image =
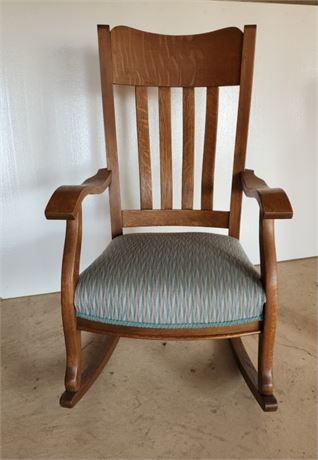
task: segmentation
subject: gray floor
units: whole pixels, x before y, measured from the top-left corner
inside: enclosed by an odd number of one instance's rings
[[[158,342],[122,339],[106,369],[83,400],[73,410],[61,409],[57,400],[63,389],[64,355],[58,294],[6,300],[1,306],[2,325],[2,458],[55,459],[170,459],[261,458],[276,459],[317,458],[317,436],[316,375],[317,339],[315,278],[316,259],[279,263],[280,293],[280,306],[275,365],[276,395],[279,401],[279,410],[275,413],[263,413],[255,402],[235,365],[227,341],[170,342],[165,346]],[[247,348],[254,354],[257,342],[253,337],[246,340]],[[86,350],[90,349],[92,341],[86,336]]]

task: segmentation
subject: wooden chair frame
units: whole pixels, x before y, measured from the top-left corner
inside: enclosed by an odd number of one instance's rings
[[[66,219],[66,233],[62,267],[61,298],[66,351],[65,391],[59,402],[64,407],[73,407],[83,396],[102,370],[116,346],[120,337],[166,340],[229,339],[233,351],[243,376],[256,399],[264,411],[273,411],[277,409],[277,401],[273,393],[273,353],[277,313],[277,282],[274,228],[274,219],[292,218],[292,209],[286,193],[280,189],[269,187],[250,170],[245,169],[245,161],[251,94],[256,26],[245,26],[243,33],[234,27],[196,36],[176,37],[151,34],[124,27],[116,27],[111,32],[108,26],[98,26],[101,77],[107,160],[108,169],[100,169],[95,176],[76,186],[62,186],[55,191],[46,207],[45,214],[48,219]],[[261,276],[266,295],[263,320],[234,326],[180,329],[141,328],[106,324],[76,317],[74,305],[74,294],[79,275],[82,221],[81,205],[86,195],[99,194],[109,189],[111,230],[113,238],[122,235],[123,227],[157,225],[187,225],[229,228],[229,236],[239,238],[242,193],[257,200],[260,209],[259,228],[259,237],[261,264]],[[128,84],[136,86],[137,129],[139,154],[141,210],[121,210],[114,107],[113,84]],[[230,211],[214,211],[212,207],[218,90],[218,86],[240,84],[239,103],[234,160]],[[184,110],[183,127],[184,139],[182,181],[182,210],[172,210],[171,129],[170,112],[170,86],[183,86],[183,104]],[[206,120],[213,120],[213,128],[205,134],[202,180],[201,210],[193,210],[194,86],[207,86]],[[161,210],[152,210],[152,199],[146,86],[159,86]],[[211,58],[222,52],[232,53],[233,57],[224,69],[224,60],[205,66],[201,73],[194,75],[181,60],[177,69],[170,66],[165,72],[164,48],[170,53],[182,51],[190,39],[197,47],[212,46],[208,50]],[[105,335],[100,353],[86,370],[81,371],[81,330]],[[258,359],[258,371],[254,368],[240,338],[252,334],[258,334],[259,340]],[[142,61],[149,52],[147,43],[158,49],[157,68]],[[131,62],[133,54],[129,55],[129,47],[137,44],[143,51]],[[134,72],[134,66],[142,69],[143,73]],[[193,59],[198,61],[198,55],[194,52]],[[127,56],[123,54],[123,49],[128,49]],[[208,35],[214,38],[210,41],[206,40]]]

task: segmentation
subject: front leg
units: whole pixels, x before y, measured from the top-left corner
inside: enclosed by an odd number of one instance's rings
[[[274,228],[274,220],[260,218],[260,247],[261,273],[266,295],[266,302],[264,306],[264,314],[263,329],[259,337],[258,370],[258,382],[260,394],[268,395],[273,395],[273,374],[272,370],[273,364],[273,354],[276,328],[278,299],[277,298],[277,271]]]
[[[273,354],[277,315],[277,280],[276,257],[274,238],[274,221],[270,219],[264,219],[260,217],[260,243],[261,271],[262,279],[266,295],[266,302],[264,306],[264,317],[262,329],[259,335],[258,360],[258,371],[256,370],[243,345],[241,338],[230,339],[231,346],[239,367],[243,376],[254,396],[264,411],[273,411],[277,410],[277,401],[273,393],[273,375],[272,371],[273,363]]]
[[[65,388],[69,391],[78,391],[81,384],[81,332],[77,329],[74,302],[74,293],[79,274],[80,252],[81,248],[82,218],[80,210],[75,219],[75,220],[67,220],[65,241],[62,268],[61,293],[62,315],[63,327],[65,340],[66,354]]]

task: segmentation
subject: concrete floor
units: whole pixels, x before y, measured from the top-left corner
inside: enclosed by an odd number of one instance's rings
[[[37,459],[170,459],[213,459],[217,458],[276,459],[317,458],[317,422],[316,389],[317,326],[315,282],[316,259],[279,263],[280,295],[280,306],[275,365],[276,395],[279,401],[279,410],[275,413],[263,413],[251,395],[234,362],[227,341],[170,342],[165,346],[157,342],[122,339],[108,365],[91,390],[73,410],[61,409],[57,402],[63,389],[64,353],[58,295],[54,294],[7,300],[2,303],[2,458]],[[247,348],[255,355],[256,341],[254,337],[246,339]]]

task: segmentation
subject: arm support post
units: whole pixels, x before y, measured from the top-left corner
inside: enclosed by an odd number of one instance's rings
[[[258,201],[260,209],[259,236],[261,271],[261,276],[265,291],[266,297],[266,303],[264,306],[264,314],[263,329],[260,335],[259,340],[258,382],[259,392],[264,395],[273,395],[273,379],[272,375],[273,355],[277,316],[277,271],[275,241],[274,228],[274,219],[284,219],[291,218],[293,214],[292,208],[286,193],[281,189],[268,187],[264,181],[256,176],[252,170],[246,170],[241,173],[241,182],[244,193],[249,197],[253,197]]]
[[[79,273],[80,256],[82,233],[82,215],[81,210],[77,213],[75,220],[67,220],[66,225],[66,231],[63,255],[61,283],[61,292],[62,318],[65,341],[67,362],[66,363],[65,386],[68,391],[76,391],[80,388],[81,366],[81,336],[80,332],[77,328],[74,304],[74,295]]]
[[[65,387],[67,391],[73,392],[77,392],[81,385],[81,335],[77,327],[74,303],[74,298],[75,290],[79,275],[80,258],[82,235],[82,212],[81,207],[83,199],[90,194],[99,194],[106,190],[111,182],[111,172],[106,169],[100,169],[95,176],[90,177],[80,185],[62,186],[55,191],[50,199],[45,211],[46,219],[57,219],[66,220],[66,231],[63,255],[61,283],[61,293],[62,317],[66,350],[66,360]]]

